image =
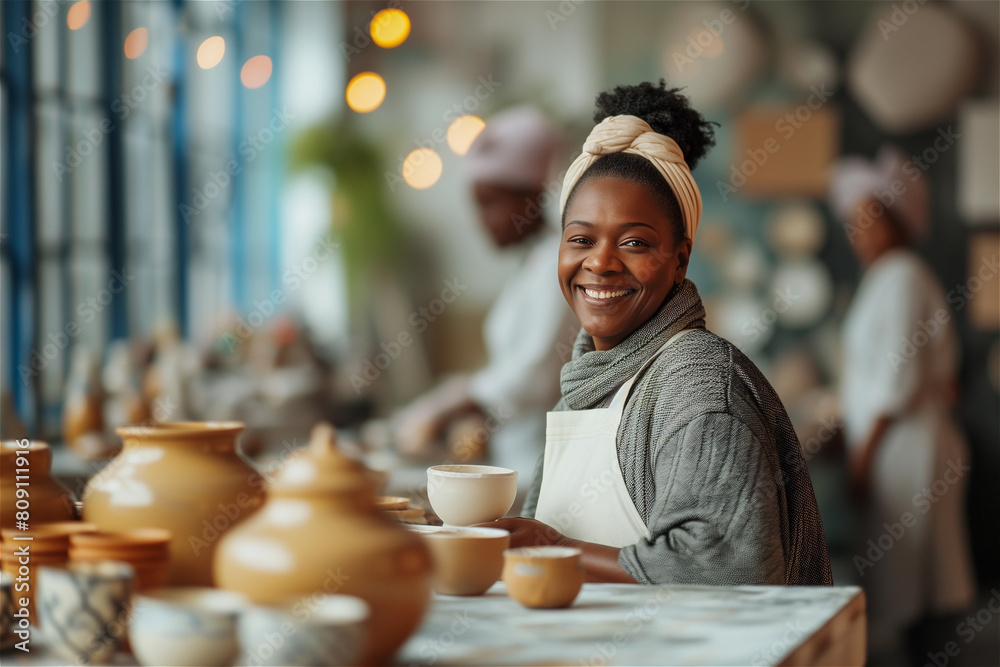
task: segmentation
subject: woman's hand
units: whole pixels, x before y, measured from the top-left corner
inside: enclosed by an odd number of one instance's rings
[[[562,546],[577,546],[576,541],[566,537],[550,526],[534,519],[526,518],[506,518],[479,525],[483,527],[496,528],[507,530],[511,535],[510,548],[557,545]]]
[[[586,574],[586,581],[602,583],[637,583],[621,566],[618,561],[620,552],[617,548],[569,538],[550,526],[534,519],[526,518],[507,518],[479,525],[483,527],[499,528],[511,532],[511,548],[538,546],[560,546],[580,549],[582,555],[581,562]]]

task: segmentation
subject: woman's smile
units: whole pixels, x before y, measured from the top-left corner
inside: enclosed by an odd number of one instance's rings
[[[656,197],[641,184],[614,178],[593,178],[579,185],[566,210],[564,232],[559,254],[559,276],[564,295],[587,333],[593,337],[597,349],[610,349],[649,320],[666,300],[677,283],[682,282],[691,244],[686,238],[679,243],[675,241],[675,226]]]

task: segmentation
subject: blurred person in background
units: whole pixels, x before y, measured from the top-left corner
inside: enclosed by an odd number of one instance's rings
[[[902,660],[907,630],[923,619],[960,611],[972,603],[974,586],[964,512],[970,452],[952,415],[960,350],[950,308],[938,279],[910,246],[925,234],[929,221],[929,193],[924,174],[897,149],[885,146],[873,163],[856,157],[842,159],[834,170],[831,198],[864,273],[846,317],[843,330],[844,360],[841,395],[852,490],[862,507],[862,533],[854,563],[868,597],[870,655],[874,662]]]
[[[545,436],[545,414],[559,398],[559,372],[563,361],[556,347],[561,336],[569,347],[578,326],[554,279],[560,235],[545,211],[558,201],[549,172],[560,137],[539,110],[526,106],[511,108],[489,119],[463,159],[481,223],[497,248],[521,254],[519,268],[507,281],[486,316],[483,334],[488,361],[478,372],[450,379],[404,408],[395,419],[400,451],[412,455],[426,454],[452,426],[474,414],[485,420],[491,462],[520,472],[525,484],[543,448]],[[482,437],[483,428],[472,430]]]

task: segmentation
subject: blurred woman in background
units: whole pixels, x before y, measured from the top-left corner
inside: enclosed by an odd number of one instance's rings
[[[554,209],[557,181],[550,180],[550,165],[559,143],[559,136],[543,114],[531,106],[512,108],[490,118],[463,160],[480,221],[497,249],[512,250],[521,254],[518,270],[508,279],[485,319],[483,334],[488,362],[476,372],[447,381],[415,401],[397,416],[397,432],[401,450],[409,454],[424,454],[453,424],[472,414],[488,418],[490,462],[519,471],[525,486],[545,443],[545,413],[559,398],[559,369],[567,356],[578,325],[552,278],[556,269],[559,233],[545,209]],[[563,339],[567,355],[561,356],[556,346]],[[485,443],[469,443],[470,446],[483,446]]]
[[[945,294],[930,268],[909,246],[927,231],[929,210],[928,189],[923,173],[895,148],[883,148],[874,162],[848,157],[836,166],[831,194],[833,206],[844,221],[850,243],[865,272],[843,325],[844,363],[841,391],[852,488],[863,507],[863,531],[854,563],[868,596],[870,650],[874,660],[899,661],[906,628],[926,615],[954,612],[965,608],[972,600],[974,589],[964,510],[969,468],[969,450],[951,414],[955,396],[960,349]]]

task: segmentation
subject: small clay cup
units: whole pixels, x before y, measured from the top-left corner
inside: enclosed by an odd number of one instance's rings
[[[509,549],[504,552],[503,580],[511,597],[528,608],[561,608],[571,605],[581,589],[585,577],[581,562],[581,550],[574,548],[550,546]]]
[[[510,545],[510,534],[506,530],[491,528],[422,528],[418,532],[428,545],[435,563],[434,576],[432,582],[434,590],[440,594],[464,596],[472,596],[484,594],[500,577],[504,563],[504,553]]]

